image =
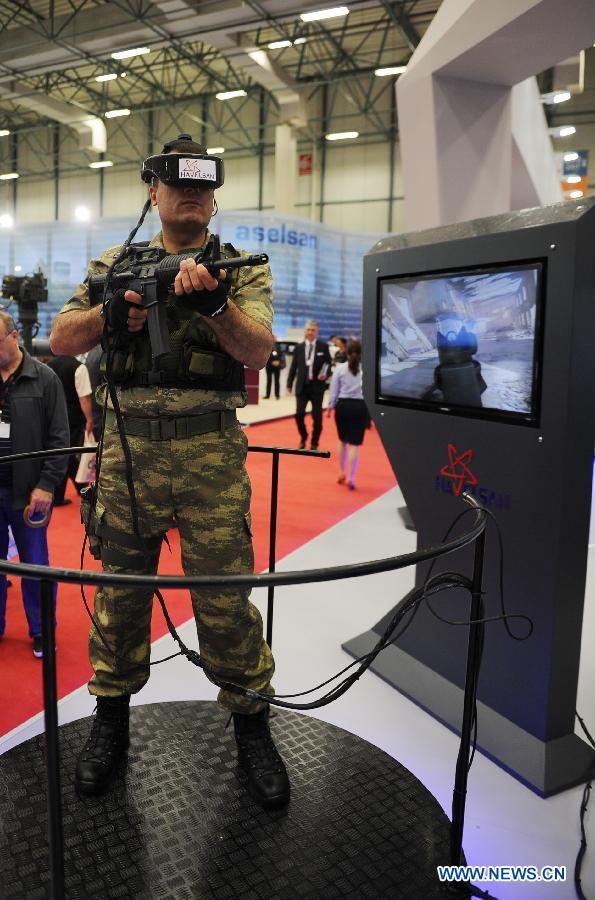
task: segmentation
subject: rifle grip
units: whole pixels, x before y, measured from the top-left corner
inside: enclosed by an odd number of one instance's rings
[[[154,362],[161,356],[170,352],[170,344],[167,320],[166,304],[158,299],[156,285],[153,285],[154,289],[144,290],[145,305],[147,310],[147,325],[151,347],[152,361]]]

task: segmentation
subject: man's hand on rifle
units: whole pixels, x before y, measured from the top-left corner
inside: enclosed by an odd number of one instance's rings
[[[129,332],[134,333],[139,332],[143,328],[147,318],[147,311],[144,305],[144,297],[133,290],[129,290],[124,293],[124,298],[127,303],[132,304],[128,308],[127,326]]]
[[[132,290],[125,291],[121,289],[115,292],[107,307],[107,322],[113,331],[126,331],[133,333],[140,331],[144,325],[147,317],[147,313],[142,295]]]
[[[179,273],[175,277],[174,285],[175,295],[180,296],[186,295],[195,302],[195,307],[198,312],[207,317],[214,317],[224,312],[227,307],[227,295],[230,283],[224,270],[220,269],[218,278],[213,277],[204,265],[198,263],[191,257],[181,260]]]

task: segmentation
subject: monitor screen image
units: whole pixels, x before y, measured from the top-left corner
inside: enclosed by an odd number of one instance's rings
[[[380,282],[379,343],[377,389],[377,402],[392,402],[427,409],[522,422],[532,424],[538,420],[538,370],[540,338],[543,263],[532,263],[394,277]]]

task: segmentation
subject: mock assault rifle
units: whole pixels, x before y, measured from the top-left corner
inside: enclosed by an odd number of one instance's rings
[[[170,255],[163,248],[132,244],[127,250],[128,268],[124,271],[112,273],[106,290],[106,274],[90,276],[87,281],[91,306],[101,303],[110,301],[117,290],[132,290],[143,296],[147,315],[147,321],[153,364],[161,356],[169,352],[170,344],[167,325],[166,304],[169,289],[180,269],[181,260],[192,257],[198,264],[204,265],[213,277],[218,277],[220,270],[230,271],[239,267],[261,265],[268,262],[268,255],[263,253],[249,256],[214,259],[215,254],[219,255],[219,243],[214,241],[212,256],[206,257],[200,253],[193,255],[189,253]]]

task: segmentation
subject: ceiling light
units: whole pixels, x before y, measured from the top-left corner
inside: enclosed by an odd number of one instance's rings
[[[403,66],[397,66],[387,67],[375,69],[374,74],[380,77],[385,76],[398,75],[403,74],[406,70],[406,66],[402,65]]]
[[[105,82],[117,79],[117,77],[118,77],[116,73],[111,73],[107,74],[104,74],[96,77],[95,80],[98,82]]]
[[[10,131],[6,129],[1,129],[0,132],[0,137],[7,136],[10,134]]]
[[[107,118],[114,118],[119,117],[126,116],[130,115],[130,110],[126,108],[118,109],[106,111],[104,115]]]
[[[150,49],[151,48],[143,47],[136,48],[115,52],[111,54],[112,58],[117,59],[125,59],[137,56],[146,54],[151,52]]]
[[[309,12],[300,14],[301,20],[305,22],[316,21],[344,16],[349,13],[349,9],[344,6],[332,8]]]
[[[74,211],[74,215],[77,221],[84,222],[89,221],[91,214],[89,209],[85,206],[77,206]]]
[[[572,135],[576,132],[575,126],[570,125],[568,126],[562,126],[552,127],[548,129],[549,135],[555,138],[560,138]]]
[[[274,41],[268,44],[268,49],[279,49],[287,47],[292,46],[292,42],[289,40],[277,40],[279,41]]]
[[[567,175],[564,180],[569,184],[575,184],[580,183],[581,179],[581,176],[577,175]]]
[[[12,228],[14,224],[14,221],[12,216],[8,214],[2,214],[0,217],[0,227],[5,228]]]
[[[580,157],[579,156],[578,152],[574,151],[566,152],[563,156],[563,161],[566,162],[571,162],[576,160]]]
[[[21,272],[22,270],[22,266],[17,264],[17,265],[14,266],[14,271],[17,272]]]
[[[577,199],[583,196],[583,191],[581,190],[573,190],[569,192],[569,197],[572,199]]]
[[[298,45],[306,43],[306,40],[308,40],[304,37],[299,37],[294,40],[294,45]]]
[[[96,161],[89,164],[89,167],[93,169],[98,169],[105,168],[113,166],[113,162],[106,160],[102,160],[100,161]]]
[[[357,138],[359,136],[359,132],[355,131],[347,131],[349,132],[334,133],[330,133],[325,135],[326,140],[332,141]]]
[[[541,102],[548,105],[561,103],[571,99],[571,93],[567,90],[556,90],[541,94]]]
[[[207,150],[206,151],[208,155],[214,155],[221,154],[225,152],[225,148],[223,147],[215,147],[211,148],[207,148]]]
[[[19,178],[19,174],[15,172],[10,172],[12,173],[8,173],[2,174],[0,176],[0,180],[11,180]]]
[[[247,96],[247,92],[241,88],[240,90],[236,90],[220,92],[216,93],[216,98],[221,100],[225,100],[237,97]]]

